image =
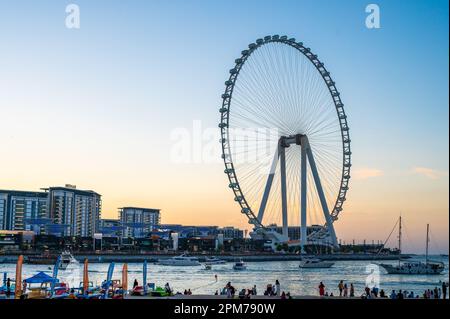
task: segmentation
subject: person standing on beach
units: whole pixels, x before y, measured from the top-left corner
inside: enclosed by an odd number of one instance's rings
[[[350,297],[354,297],[355,296],[354,293],[354,287],[352,282],[350,285]]]
[[[322,281],[321,283],[320,281],[319,287],[318,285],[319,290],[319,294],[321,297],[325,295],[325,286]]]
[[[434,290],[434,299],[438,299],[439,297],[439,292],[437,287],[435,287]]]
[[[6,284],[7,290],[8,291],[6,293],[9,298],[11,291],[11,281],[9,277],[8,276]]]
[[[252,289],[252,295],[257,295],[257,291],[256,286],[255,284]]]
[[[342,295],[344,287],[343,281],[341,280],[338,285],[339,292],[339,296],[342,297]]]
[[[275,294],[276,296],[280,295],[280,291],[281,287],[280,289],[280,284],[278,280],[276,280],[275,285]]]
[[[137,287],[138,285],[138,283],[137,279],[135,279],[133,285],[133,289]]]
[[[444,282],[442,284],[442,291],[443,299],[446,299],[447,291],[448,283]]]
[[[343,292],[344,292],[343,296],[346,297],[348,297],[348,288],[347,284],[344,284]]]

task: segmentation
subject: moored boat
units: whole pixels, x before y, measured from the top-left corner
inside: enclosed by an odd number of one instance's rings
[[[317,258],[313,258],[303,257],[301,261],[300,260],[299,268],[329,268],[333,266],[334,264],[334,262],[329,261],[325,261]]]
[[[27,257],[26,262],[27,264],[44,265],[48,265],[55,264],[55,263],[59,256],[61,257],[59,267],[59,269],[65,270],[68,266],[74,259],[74,258],[71,253],[67,251],[63,251],[60,255],[56,254],[53,254],[48,251],[44,251],[41,255],[31,255]]]
[[[208,265],[225,264],[226,264],[226,261],[222,259],[220,259],[214,256],[210,256],[212,257],[207,257],[205,260],[205,264]]]
[[[399,241],[398,248],[399,252],[399,256],[398,265],[386,264],[380,264],[380,266],[384,268],[388,274],[416,275],[435,275],[439,274],[443,272],[445,268],[444,262],[430,261],[428,257],[429,239],[429,224],[427,224],[426,243],[426,251],[425,262],[418,261],[416,262],[411,262],[401,263],[401,249],[402,227],[402,220],[400,215],[399,222],[399,236],[398,234]]]
[[[158,262],[159,265],[172,266],[197,266],[201,265],[198,259],[199,258],[189,256],[185,254],[183,254],[183,255],[166,259],[159,259]]]

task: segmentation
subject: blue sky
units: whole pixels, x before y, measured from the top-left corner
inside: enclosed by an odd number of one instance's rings
[[[161,206],[168,222],[182,221],[182,208],[171,205],[169,195],[195,175],[202,184],[202,175],[217,176],[215,185],[207,188],[220,207],[235,207],[223,176],[221,164],[177,166],[168,164],[171,130],[178,127],[192,127],[192,120],[201,120],[204,126],[216,127],[223,83],[234,60],[246,46],[257,38],[272,34],[284,34],[302,41],[314,51],[330,70],[345,103],[351,130],[354,168],[376,176],[355,181],[349,197],[349,219],[341,224],[341,236],[348,240],[367,237],[350,226],[359,219],[370,223],[376,209],[383,233],[368,234],[367,239],[383,239],[401,210],[410,211],[414,231],[423,229],[426,215],[434,216],[431,220],[436,226],[441,241],[448,241],[448,96],[448,9],[448,1],[377,1],[381,11],[381,29],[365,28],[365,7],[370,1],[129,1],[75,1],[0,1],[0,85],[0,133],[5,144],[0,165],[4,169],[0,188],[37,188],[51,184],[78,183],[80,187],[97,189],[104,197],[104,216],[115,217],[115,209],[131,201],[150,206]],[[211,216],[197,205],[201,200],[200,191],[187,194],[183,206],[191,207],[196,220],[204,223],[241,224],[239,211]],[[81,28],[77,30],[65,28],[65,6],[70,3],[78,4],[81,12]],[[410,199],[420,197],[424,207]],[[372,209],[363,207],[364,202],[374,204]]]

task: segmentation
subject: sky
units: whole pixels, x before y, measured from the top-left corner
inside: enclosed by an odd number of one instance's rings
[[[335,225],[337,234],[342,241],[385,240],[401,213],[404,221],[404,251],[424,252],[426,223],[431,227],[431,252],[448,252],[449,238],[449,121],[449,84],[448,1],[376,1],[380,9],[380,29],[368,29],[365,24],[367,1],[277,1],[265,0],[230,1],[182,0],[160,1],[9,1],[0,0],[0,189],[38,190],[42,187],[70,184],[102,194],[104,218],[116,218],[118,207],[137,206],[161,208],[163,223],[249,227],[229,188],[219,153],[218,160],[178,162],[173,161],[174,131],[183,129],[195,135],[194,126],[200,124],[202,128],[217,128],[224,82],[241,51],[258,38],[273,34],[287,35],[303,42],[314,51],[329,69],[341,94],[348,117],[352,142],[352,178],[344,209]],[[80,29],[66,27],[66,5],[76,3],[80,9]],[[397,245],[391,237],[390,246]]]

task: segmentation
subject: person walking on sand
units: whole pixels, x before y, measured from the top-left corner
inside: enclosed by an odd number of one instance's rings
[[[319,287],[318,285],[319,290],[319,294],[321,297],[325,295],[325,286],[322,281],[321,283],[320,281]]]
[[[339,292],[339,296],[342,297],[342,295],[344,287],[343,281],[341,280],[338,285]]]

